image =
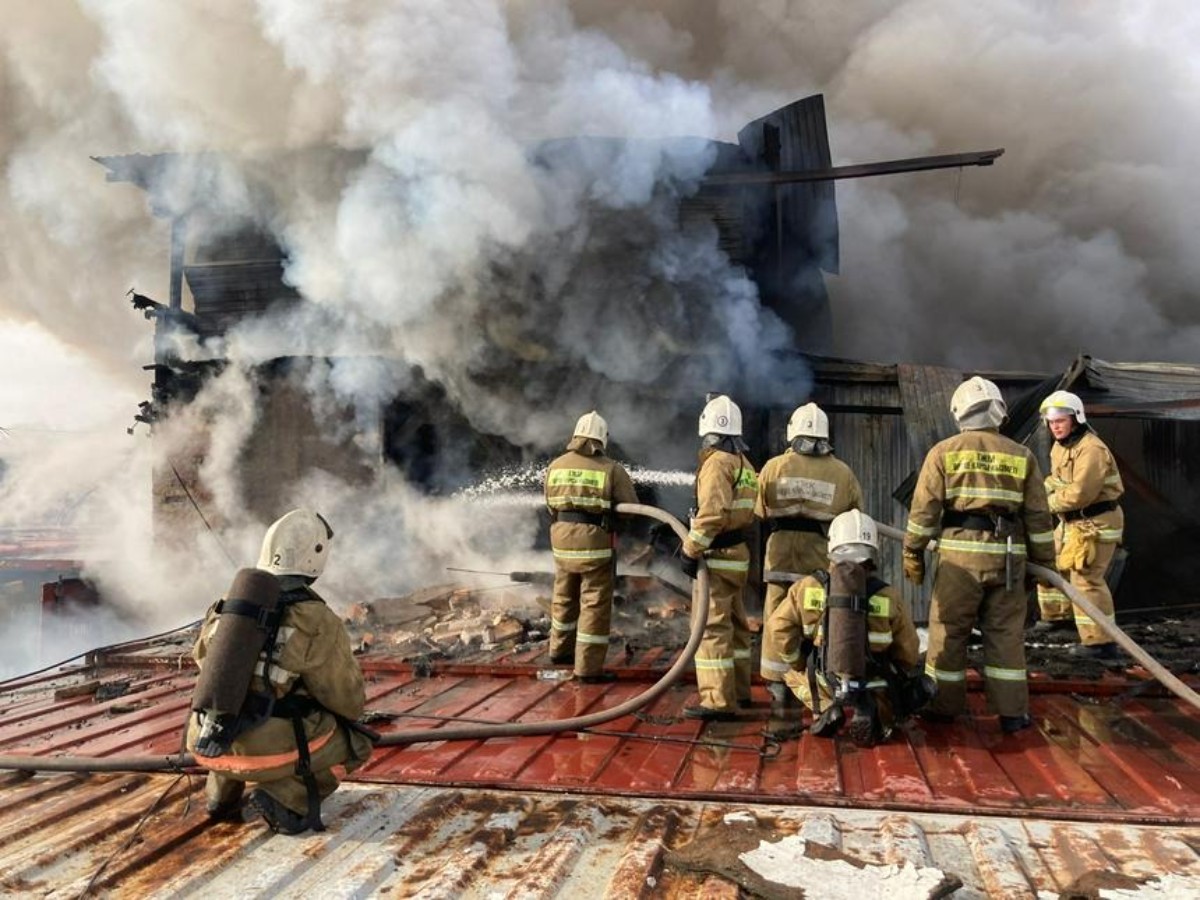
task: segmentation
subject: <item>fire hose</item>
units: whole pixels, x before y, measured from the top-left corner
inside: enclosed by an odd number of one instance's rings
[[[1112,618],[1102,612],[1084,595],[1058,572],[1040,565],[1027,562],[1026,567],[1030,574],[1053,585],[1067,595],[1072,602],[1086,613],[1099,628],[1139,663],[1162,685],[1195,708],[1200,709],[1200,696],[1144,650],[1118,626]],[[903,541],[906,532],[882,523],[877,523],[878,532],[897,541]]]
[[[614,707],[585,715],[564,719],[525,723],[494,723],[445,728],[430,728],[383,735],[375,746],[398,746],[437,741],[482,740],[498,737],[529,737],[592,728],[630,714],[658,698],[680,677],[693,658],[703,636],[708,616],[709,579],[706,566],[701,559],[695,581],[705,602],[692,604],[691,629],[687,643],[675,661],[659,680],[643,692]],[[0,755],[0,770],[75,772],[136,772],[177,771],[201,766],[191,753],[180,753],[166,756],[54,757]],[[683,541],[688,531],[673,515],[645,504],[617,504],[616,513],[647,516],[668,525]]]
[[[543,722],[478,724],[454,728],[431,728],[384,735],[376,746],[398,746],[435,741],[484,740],[495,737],[536,736],[592,728],[629,714],[655,700],[677,680],[692,659],[703,635],[708,613],[708,572],[702,560],[697,573],[697,583],[706,603],[693,604],[691,630],[687,644],[674,663],[661,679],[645,691],[615,707],[587,715]],[[0,770],[83,772],[135,772],[178,771],[199,766],[196,759],[188,752],[166,756],[52,757],[0,755]],[[1194,707],[1200,710],[1200,696],[1147,653],[1081,593],[1057,572],[1037,564],[1026,563],[1030,573],[1060,589],[1104,631],[1167,689]],[[667,512],[641,504],[618,504],[616,511],[623,514],[648,516],[669,525],[682,540],[687,535],[681,523]],[[895,540],[903,540],[905,532],[882,523],[877,523],[879,533]]]

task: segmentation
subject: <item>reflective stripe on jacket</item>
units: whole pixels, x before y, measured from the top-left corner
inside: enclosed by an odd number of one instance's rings
[[[944,510],[985,515],[990,511],[1003,512],[1015,520],[1013,556],[1028,556],[1035,562],[1053,566],[1054,554],[1053,530],[1045,490],[1036,459],[1030,450],[990,429],[962,432],[938,443],[927,454],[920,471],[909,514],[904,545],[909,550],[923,550],[933,537],[941,533],[938,549],[943,558],[977,572],[1004,567],[1008,542],[985,529],[941,526]]]
[[[1050,450],[1051,471],[1046,480],[1050,509],[1056,513],[1080,510],[1095,503],[1118,500],[1124,493],[1123,483],[1113,455],[1101,438],[1089,430],[1070,446],[1064,446],[1056,441]],[[1089,521],[1099,527],[1099,540],[1118,544],[1123,538],[1124,512],[1118,507],[1090,517]]]
[[[600,515],[610,513],[618,503],[637,503],[637,496],[627,471],[617,462],[605,456],[598,441],[574,438],[568,445],[568,451],[548,464],[544,487],[546,505],[552,512],[573,511]],[[590,565],[607,561],[612,557],[613,535],[598,525],[575,522],[553,522],[550,529],[551,547],[556,560]]]
[[[781,675],[787,669],[803,670],[805,666],[799,656],[803,639],[811,640],[817,647],[823,644],[822,620],[826,601],[826,591],[816,577],[808,576],[793,584],[764,627],[762,651],[764,675],[767,671]],[[902,668],[909,669],[916,665],[919,657],[919,640],[907,602],[895,587],[886,584],[870,598],[867,620],[869,646],[872,653],[885,653]]]
[[[697,511],[691,520],[689,534],[684,543],[684,552],[696,558],[709,550],[714,539],[722,533],[748,527],[754,520],[754,510],[758,489],[757,473],[744,454],[729,452],[715,448],[706,448],[701,454],[701,461],[696,480]]]

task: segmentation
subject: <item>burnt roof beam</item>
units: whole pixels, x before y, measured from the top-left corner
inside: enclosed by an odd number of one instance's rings
[[[745,172],[709,175],[701,180],[707,186],[775,185],[798,183],[828,181],[972,166],[990,166],[1005,152],[1003,148],[993,150],[895,160],[810,170]]]

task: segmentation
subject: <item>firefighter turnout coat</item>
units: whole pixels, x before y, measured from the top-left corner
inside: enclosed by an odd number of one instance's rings
[[[921,553],[934,537],[938,537],[938,562],[934,579],[926,672],[938,682],[938,695],[930,705],[931,712],[954,716],[965,709],[967,642],[976,621],[983,635],[987,697],[993,711],[1008,717],[1026,714],[1028,703],[1024,648],[1025,591],[1024,572],[1026,558],[1043,565],[1052,565],[1054,553],[1051,520],[1039,465],[1030,450],[990,429],[968,430],[940,442],[929,451],[921,468],[909,514],[904,545],[906,553]],[[1011,539],[996,533],[1011,530]]]
[[[586,676],[599,674],[608,649],[614,579],[614,509],[617,504],[638,502],[632,481],[624,467],[605,455],[600,441],[576,436],[568,443],[566,452],[548,465],[544,488],[545,500],[551,514],[550,538],[556,573],[551,613],[550,655],[553,662],[565,663],[574,660],[576,675]]]
[[[1055,547],[1059,552],[1058,567],[1065,578],[1103,612],[1111,617],[1114,611],[1112,595],[1105,580],[1105,574],[1123,537],[1124,514],[1117,502],[1124,492],[1122,480],[1112,453],[1103,441],[1088,427],[1052,445],[1050,455],[1050,474],[1045,480],[1050,510],[1057,515],[1058,524],[1055,530]],[[1070,619],[1073,615],[1083,645],[1105,644],[1111,640],[1081,609],[1074,608],[1064,593],[1055,588],[1039,586],[1038,595],[1042,618],[1049,620]]]
[[[338,778],[330,769],[341,765],[348,773],[364,763],[371,753],[371,743],[366,737],[339,724],[338,717],[353,721],[361,715],[366,701],[363,676],[340,618],[311,589],[301,589],[307,599],[289,604],[281,620],[274,647],[263,650],[250,689],[259,692],[271,691],[278,699],[289,695],[311,701],[312,709],[302,718],[313,770],[322,799],[338,786]],[[202,759],[214,777],[257,782],[259,788],[296,813],[307,811],[306,788],[295,769],[300,757],[291,718],[273,717],[234,739],[227,755]],[[208,647],[220,623],[214,606],[208,612],[193,650],[193,657],[201,670],[208,662]],[[199,733],[199,714],[193,712],[188,724],[187,745],[192,751]]]
[[[825,531],[830,521],[840,513],[863,506],[861,486],[849,466],[831,454],[817,455],[801,454],[789,448],[786,452],[769,460],[760,473],[755,512],[769,530],[763,561],[763,579],[766,585],[763,618],[765,623],[792,583],[828,565],[828,551]],[[761,675],[768,680],[779,680],[782,676],[763,666]]]
[[[694,559],[703,556],[709,573],[709,614],[704,636],[694,658],[701,706],[728,712],[736,710],[739,700],[750,700],[751,662],[751,634],[742,595],[749,576],[750,552],[745,531],[754,521],[754,509],[758,486],[756,470],[744,455],[709,446],[701,451],[696,481],[696,510],[691,520],[689,533],[683,544],[683,552]]]

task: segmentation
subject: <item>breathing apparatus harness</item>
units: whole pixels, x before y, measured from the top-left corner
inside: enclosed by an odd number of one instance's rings
[[[257,569],[241,569],[236,575],[227,597],[219,601],[214,609],[219,625],[213,632],[207,664],[202,669],[193,694],[192,709],[200,714],[201,728],[193,749],[197,757],[212,758],[228,754],[235,739],[274,718],[290,719],[298,756],[294,773],[304,781],[307,800],[307,826],[316,832],[325,830],[320,817],[320,796],[311,765],[311,756],[303,718],[322,707],[315,699],[297,690],[301,682],[297,680],[286,695],[277,698],[270,686],[269,675],[274,662],[280,625],[290,606],[305,601],[325,602],[306,585],[283,591],[276,575]],[[261,659],[263,691],[254,689],[255,668]],[[335,714],[341,727],[349,724]]]
[[[846,723],[844,706],[852,706],[854,714],[850,727],[853,740],[860,746],[871,746],[885,738],[870,682],[879,678],[885,681],[896,721],[907,717],[930,700],[937,686],[928,678],[910,678],[884,653],[871,652],[867,620],[870,613],[870,599],[887,587],[887,583],[865,571],[861,565],[834,563],[833,571],[819,570],[813,573],[824,591],[826,597],[820,620],[821,646],[807,640],[803,648],[814,717],[811,733],[821,737],[833,737]],[[818,685],[818,673],[834,694],[834,702],[822,712]]]

